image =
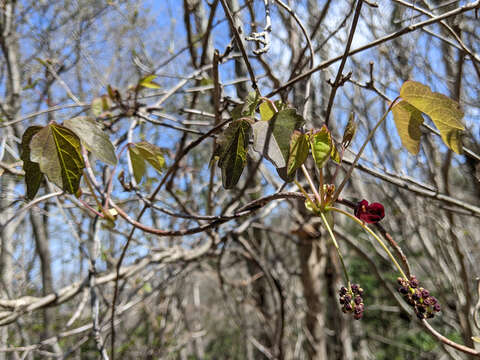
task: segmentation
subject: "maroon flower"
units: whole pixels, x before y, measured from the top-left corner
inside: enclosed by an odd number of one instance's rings
[[[362,200],[356,205],[354,213],[356,217],[367,223],[376,223],[383,219],[384,215],[384,209],[383,205],[379,203],[375,203],[369,204],[367,200]]]

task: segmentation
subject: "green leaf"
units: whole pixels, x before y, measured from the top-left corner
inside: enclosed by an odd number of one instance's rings
[[[297,169],[303,165],[307,158],[309,153],[309,149],[308,140],[306,135],[297,130],[292,134],[290,145],[290,152],[288,161],[287,166],[287,179],[293,178]]]
[[[81,153],[81,145],[79,137],[69,129],[55,123],[51,123],[34,134],[30,142],[30,160],[38,163],[41,172],[45,174],[49,180],[70,194],[77,194],[79,189],[79,184],[83,173],[84,163]]]
[[[222,171],[222,180],[224,188],[228,189],[232,188],[237,184],[245,166],[247,161],[247,150],[252,129],[252,128],[249,122],[245,120],[236,120],[231,123],[218,139],[217,142],[219,146],[219,158],[218,165]]]
[[[414,81],[406,81],[403,85],[400,91],[401,98],[417,109],[431,118],[441,135],[443,142],[452,150],[459,154],[462,152],[461,133],[465,129],[462,123],[463,114],[458,103],[444,95],[436,92],[432,92],[429,87]]]
[[[140,80],[138,84],[138,86],[152,89],[160,89],[161,87],[161,86],[153,81],[153,80],[157,78],[157,76],[155,75],[148,75]]]
[[[202,77],[202,79],[200,81],[200,86],[210,86],[214,84],[214,82],[212,78],[208,77]]]
[[[275,114],[275,109],[273,105],[270,101],[264,101],[260,104],[259,109],[262,122],[263,121],[269,121]]]
[[[38,191],[40,185],[43,178],[43,174],[40,170],[39,164],[30,160],[30,142],[33,136],[43,128],[40,126],[32,126],[27,128],[22,137],[21,150],[21,156],[20,156],[23,161],[23,168],[25,172],[25,180],[27,188],[27,194],[26,199],[29,200],[33,199]]]
[[[138,155],[148,162],[152,166],[161,174],[166,165],[164,155],[164,150],[157,146],[145,141],[142,141],[135,144],[134,145],[135,150],[138,152]]]
[[[135,148],[134,146],[130,147],[129,148],[129,155],[134,177],[137,184],[140,184],[145,173],[146,168],[144,159],[140,156],[138,152]]]
[[[331,136],[329,131],[324,124],[321,129],[314,133],[309,136],[311,151],[316,164],[319,169],[323,168],[327,160],[330,158],[332,150],[332,143]]]
[[[295,109],[287,109],[278,111],[270,121],[266,122],[261,121],[256,123],[253,125],[254,135],[254,150],[262,154],[278,168],[286,167],[288,162],[290,151],[290,141],[294,131],[300,129],[304,122],[303,118],[296,113]]]
[[[64,126],[74,132],[82,141],[85,147],[95,155],[101,161],[113,166],[117,164],[117,159],[114,146],[110,141],[108,136],[98,125],[94,119],[87,117],[77,117],[64,121]]]
[[[340,155],[334,141],[332,139],[332,147],[330,155],[332,160],[339,164],[340,164],[341,160]]]
[[[256,109],[260,101],[260,97],[258,92],[254,91],[249,93],[243,104],[237,105],[233,110],[231,114],[232,117],[235,121],[244,117],[248,117],[253,118],[255,114]]]
[[[354,115],[355,114],[351,113],[347,124],[345,128],[342,140],[342,144],[345,149],[349,146],[355,135],[357,127],[357,124],[354,119]]]
[[[263,121],[259,121],[252,125],[254,141],[253,146],[254,150],[262,154],[278,168],[282,168],[286,166],[286,160],[283,156],[280,147],[275,138],[273,134],[273,129],[268,122]]]
[[[395,104],[392,110],[395,124],[399,135],[403,145],[410,153],[415,155],[418,154],[419,150],[421,131],[420,127],[424,120],[421,112],[406,101],[403,100]]]
[[[134,143],[129,145],[129,154],[134,176],[137,184],[140,184],[145,173],[146,168],[145,165],[145,160],[154,167],[157,172],[161,173],[164,169],[165,165],[164,151],[160,148],[155,145],[149,143],[145,141],[140,141],[142,142]]]

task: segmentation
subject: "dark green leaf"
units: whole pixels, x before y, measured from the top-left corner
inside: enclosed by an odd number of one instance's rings
[[[95,155],[100,160],[106,163],[114,166],[117,162],[117,158],[115,154],[115,150],[113,145],[110,141],[108,136],[98,125],[95,120],[87,117],[77,117],[65,121],[63,125],[73,131],[82,141],[85,147]]]
[[[40,170],[39,164],[30,160],[30,142],[33,136],[43,128],[40,126],[30,126],[24,133],[22,137],[21,150],[21,156],[20,156],[23,161],[23,168],[25,172],[25,178],[27,189],[27,194],[26,199],[29,200],[33,199],[38,191],[40,185],[43,178],[43,174]]]
[[[290,141],[294,131],[300,129],[304,122],[303,118],[296,113],[295,109],[287,109],[277,112],[274,117],[268,122],[258,122],[253,125],[254,133],[254,150],[261,153],[278,168],[286,167],[289,158],[290,148]]]
[[[70,194],[77,194],[79,189],[79,184],[83,173],[84,163],[81,153],[81,146],[79,137],[69,129],[54,123],[51,123],[40,130],[33,136],[30,142],[30,160],[38,163],[41,171],[47,176],[49,180]]]
[[[223,134],[219,138],[217,142],[219,146],[219,160],[218,165],[222,171],[222,180],[224,188],[228,189],[232,188],[237,184],[245,166],[247,161],[247,150],[252,129],[250,123],[245,120],[236,120],[230,124]]]

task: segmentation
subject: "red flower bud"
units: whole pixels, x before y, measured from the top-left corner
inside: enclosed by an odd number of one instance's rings
[[[361,220],[367,223],[376,223],[383,219],[384,215],[384,209],[383,205],[379,203],[374,203],[370,204],[365,200],[361,200],[356,206],[354,212],[355,216]]]

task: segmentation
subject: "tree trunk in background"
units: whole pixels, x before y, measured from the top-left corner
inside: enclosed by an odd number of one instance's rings
[[[39,208],[32,210],[31,213],[31,220],[36,247],[36,251],[40,259],[42,283],[42,295],[46,295],[53,292],[53,282],[51,266],[51,257],[48,238],[48,217],[42,215]],[[41,337],[45,339],[53,335],[52,323],[51,320],[54,319],[53,313],[54,315],[53,309],[47,308],[43,309],[44,326],[43,333]]]
[[[21,83],[19,67],[18,40],[14,22],[15,16],[15,2],[7,2],[3,7],[0,17],[0,44],[2,52],[6,62],[6,90],[5,95],[6,103],[2,105],[5,114],[9,120],[16,118],[20,111],[20,99]],[[0,273],[1,285],[0,292],[2,298],[10,298],[13,296],[12,291],[12,283],[14,274],[13,267],[13,245],[15,229],[18,224],[14,222],[4,225],[4,221],[10,218],[14,213],[14,208],[10,207],[15,188],[15,178],[5,173],[0,179],[0,203],[1,221],[2,225],[0,231],[1,250],[0,257]],[[7,128],[8,138],[8,145],[13,149],[17,149],[17,145],[13,139],[21,135],[21,128],[19,125],[12,128]],[[8,343],[8,327],[4,326],[1,330],[0,347],[6,347]],[[7,359],[7,353],[2,352],[0,355],[0,360]],[[0,160],[8,162],[12,160],[8,157]]]
[[[298,256],[301,269],[301,281],[303,289],[303,295],[305,299],[307,310],[305,315],[306,337],[305,347],[310,359],[321,360],[327,360],[327,342],[325,330],[325,314],[326,308],[324,291],[326,284],[324,279],[324,275],[326,266],[326,250],[324,245],[319,239],[316,232],[311,233],[310,231],[302,229],[296,233],[299,241],[298,250]]]

